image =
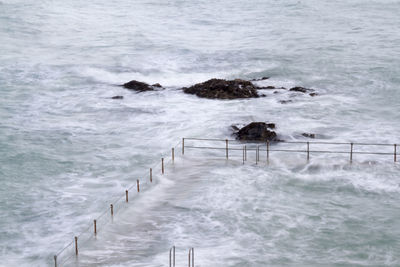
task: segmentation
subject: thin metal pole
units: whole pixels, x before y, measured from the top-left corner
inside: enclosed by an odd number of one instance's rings
[[[307,142],[307,161],[309,161],[310,157],[309,144],[309,142]]]
[[[77,257],[78,254],[78,237],[76,236],[74,237],[75,241],[75,253]]]
[[[259,148],[257,145],[256,152],[256,165],[258,162],[259,152]]]
[[[150,181],[152,184],[152,168],[150,168]]]
[[[267,164],[269,164],[269,147],[270,145],[269,141],[267,141]]]
[[[184,144],[185,138],[182,138],[182,155],[184,155],[185,147],[185,142]]]
[[[173,266],[175,267],[175,246],[173,246]]]
[[[247,161],[247,147],[246,144],[244,150],[245,148],[245,161]]]
[[[243,160],[243,165],[245,161],[245,146],[243,146],[242,156]]]
[[[174,162],[174,148],[172,148],[172,162]]]
[[[113,216],[114,213],[113,208],[113,204],[110,204],[111,217],[112,216]]]
[[[394,162],[397,162],[397,144],[394,144]]]
[[[57,267],[57,255],[54,255],[54,261],[55,265],[53,266]]]
[[[137,192],[140,192],[140,183],[138,178],[137,181]]]
[[[97,222],[98,221],[94,220],[94,234],[96,237],[97,233]]]
[[[226,141],[226,158],[227,160],[229,156],[228,155],[228,139],[224,140]]]
[[[192,267],[194,267],[194,248],[192,248]]]
[[[350,163],[352,163],[353,157],[353,143],[351,143],[350,159]]]
[[[162,174],[164,174],[164,158],[162,158]]]
[[[126,190],[125,194],[126,192],[126,201],[128,204],[128,190]]]

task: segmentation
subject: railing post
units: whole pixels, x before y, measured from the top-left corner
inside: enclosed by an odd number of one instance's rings
[[[162,174],[164,174],[164,158],[162,158]]]
[[[182,155],[184,155],[185,145],[184,140],[185,142],[185,138],[182,138]]]
[[[138,178],[137,180],[137,191],[139,194],[140,190],[140,183]]]
[[[150,181],[152,184],[152,168],[150,168]]]
[[[126,201],[128,204],[128,190],[125,191],[126,195]]]
[[[394,162],[397,162],[397,144],[394,144]]]
[[[242,156],[243,160],[243,165],[245,161],[245,146],[243,146]]]
[[[97,233],[97,222],[98,221],[94,220],[94,234],[96,237]]]
[[[172,148],[172,162],[174,162],[174,148]]]
[[[175,246],[174,246],[170,249],[169,254],[169,266],[171,267],[175,267]]]
[[[353,159],[353,143],[351,143],[350,157],[350,163],[352,163]]]
[[[57,255],[54,255],[54,261],[55,265],[53,266],[57,267]]]
[[[74,237],[75,241],[75,253],[77,257],[78,255],[78,237],[76,236]]]
[[[247,147],[246,144],[244,148],[245,152],[245,158],[244,156],[246,162],[247,160]]]
[[[194,267],[194,248],[190,248],[192,249],[189,249],[188,258],[188,267]]]
[[[310,157],[309,144],[309,142],[307,142],[307,161],[309,161]]]
[[[256,164],[258,164],[259,156],[259,146],[257,146],[256,149]]]
[[[268,140],[266,145],[267,147],[267,164],[269,164],[269,153],[270,147],[269,149],[270,145],[270,143]]]
[[[226,159],[228,159],[229,158],[228,153],[228,139],[224,140],[226,141]]]
[[[111,216],[115,215],[114,214],[113,208],[113,204],[110,204],[110,208]]]

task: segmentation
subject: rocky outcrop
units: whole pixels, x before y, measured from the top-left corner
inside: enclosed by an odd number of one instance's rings
[[[259,141],[274,141],[278,140],[276,132],[274,131],[269,130],[269,129],[273,129],[275,128],[275,124],[271,123],[259,122],[252,122],[239,130],[235,133],[236,137],[238,140]]]
[[[155,88],[159,88],[163,87],[161,85],[157,83],[153,85],[150,85],[146,83],[137,81],[136,80],[132,80],[132,81],[126,83],[122,85],[124,87],[128,89],[138,91],[138,92],[151,91],[155,90]]]
[[[190,87],[183,88],[184,93],[190,94],[194,94],[199,97],[213,99],[227,99],[250,98],[256,98],[261,96],[257,92],[257,87],[255,86],[249,81],[239,79],[231,80],[216,79],[212,79],[205,82],[196,84]]]

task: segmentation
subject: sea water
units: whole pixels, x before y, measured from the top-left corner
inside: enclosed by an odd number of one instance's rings
[[[400,85],[400,2],[391,0],[310,1],[242,1],[178,1],[142,0],[103,1],[0,0],[0,240],[1,266],[54,266],[53,257],[104,212],[115,198],[120,196],[152,167],[170,154],[170,149],[184,137],[232,138],[231,124],[244,125],[253,121],[275,122],[280,138],[289,141],[304,141],[303,132],[315,133],[328,142],[399,143]],[[168,165],[166,175],[155,174],[154,184],[136,198],[92,240],[80,247],[80,256],[65,263],[71,266],[167,266],[169,247],[176,244],[180,265],[185,266],[188,247],[194,247],[197,266],[357,266],[400,266],[400,189],[399,166],[393,163],[393,156],[355,156],[351,167],[347,155],[312,155],[309,164],[304,159],[305,155],[290,157],[280,154],[271,155],[271,163],[254,164],[254,154],[249,154],[249,161],[243,165],[239,156],[226,162],[222,151],[219,161],[204,152],[188,150],[185,157],[177,156],[174,166]],[[264,98],[224,101],[203,99],[184,94],[179,88],[212,78],[259,78],[265,76],[272,77],[262,84],[287,87],[300,86],[317,89],[319,96],[266,93]],[[164,85],[165,90],[139,93],[117,86],[132,79]],[[124,95],[124,100],[111,100],[114,95]],[[293,100],[285,105],[280,100]]]

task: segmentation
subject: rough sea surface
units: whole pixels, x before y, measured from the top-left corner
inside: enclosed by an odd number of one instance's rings
[[[265,164],[265,152],[261,154],[263,162],[256,165],[254,151],[249,154],[249,161],[242,165],[240,151],[226,162],[224,152],[188,150],[184,157],[178,154],[174,165],[168,164],[164,177],[156,169],[152,185],[144,175],[184,137],[232,138],[231,125],[260,121],[275,122],[281,138],[289,141],[306,140],[300,133],[316,133],[328,142],[349,142],[400,143],[400,2],[395,0],[301,1],[246,0],[194,1],[168,0],[104,1],[0,0],[0,266],[54,266],[53,256],[72,241],[73,237],[88,228],[91,233],[93,219],[108,211],[110,204],[141,178],[145,190],[131,199],[129,205],[119,206],[113,222],[103,225],[96,238],[80,245],[80,257],[70,257],[63,266],[167,266],[169,247],[177,245],[177,266],[186,266],[188,247],[195,247],[196,266],[400,266],[400,165],[394,164],[392,155],[355,155],[351,166],[347,155],[314,154],[308,163],[303,154],[272,153],[270,165]],[[184,94],[178,88],[213,78],[257,78],[271,76],[264,85],[301,86],[318,89],[319,96],[271,94],[264,98],[225,101],[203,99]],[[116,86],[133,79],[164,85],[167,90],[137,93]],[[114,95],[124,95],[124,100],[111,100]],[[289,98],[294,102],[284,104],[278,102]]]

